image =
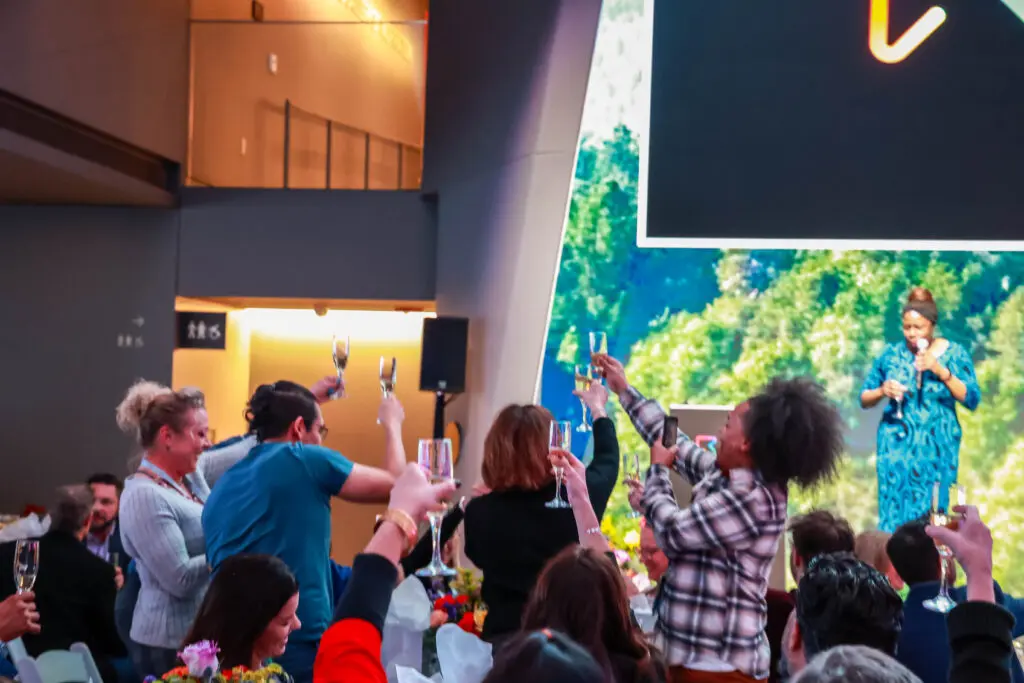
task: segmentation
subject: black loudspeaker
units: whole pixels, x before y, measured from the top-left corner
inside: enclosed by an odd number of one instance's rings
[[[453,394],[464,392],[467,357],[468,331],[469,320],[465,318],[446,317],[424,318],[423,325],[421,351],[420,390]]]

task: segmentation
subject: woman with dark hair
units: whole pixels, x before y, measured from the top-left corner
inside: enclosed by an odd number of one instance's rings
[[[611,679],[588,651],[563,634],[547,629],[514,635],[495,657],[494,665],[482,683],[613,683]]]
[[[226,670],[241,666],[253,670],[261,669],[272,659],[279,657],[284,653],[290,633],[300,626],[297,611],[299,603],[299,585],[283,561],[271,556],[241,554],[226,559],[212,581],[190,631],[183,641],[184,646],[207,640],[218,643],[220,668]]]
[[[334,604],[330,559],[331,499],[335,497],[354,502],[383,502],[406,461],[401,437],[402,405],[393,397],[384,398],[378,414],[385,433],[385,470],[353,463],[338,452],[321,445],[328,432],[316,396],[308,389],[294,382],[281,381],[256,388],[246,411],[250,431],[259,443],[221,477],[209,498],[202,517],[210,566],[217,573],[229,557],[242,553],[268,554],[282,559],[298,580],[302,598],[297,610],[301,623],[278,662],[299,683],[311,680],[318,641],[329,624]]]
[[[199,455],[209,446],[207,417],[202,394],[196,390],[176,391],[152,382],[141,381],[132,386],[117,409],[117,424],[135,436],[145,453],[136,473],[126,479],[120,503],[120,526],[125,549],[135,560],[140,586],[130,628],[130,638],[138,647],[129,647],[140,675],[161,675],[176,666],[178,647],[196,613],[209,580],[201,515],[209,490],[202,476],[195,472]]]
[[[905,523],[919,518],[929,512],[934,484],[940,482],[941,503],[945,505],[949,486],[957,482],[961,428],[957,416],[957,403],[971,410],[977,409],[981,396],[970,354],[959,344],[937,336],[938,310],[931,292],[918,286],[912,290],[902,313],[903,340],[885,346],[864,381],[860,397],[861,406],[866,409],[888,399],[877,433],[877,461],[879,529],[891,533]]]
[[[600,522],[590,503],[584,465],[570,454],[555,453],[551,457],[552,464],[562,469],[581,545],[568,546],[547,564],[538,578],[523,614],[522,630],[529,631],[548,628],[563,632],[589,651],[613,683],[659,683],[665,680],[665,668],[653,657],[639,626],[632,616],[625,584],[616,564],[611,548],[600,529]]]
[[[555,497],[555,481],[549,455],[549,430],[553,418],[546,409],[535,405],[510,405],[499,413],[485,439],[482,469],[483,483],[491,491],[471,501],[465,508],[465,554],[483,573],[481,592],[489,611],[483,630],[483,639],[496,645],[504,638],[519,630],[523,611],[538,576],[548,561],[566,547],[580,541],[572,509],[550,509],[544,504]],[[594,456],[586,475],[591,501],[599,517],[604,511],[618,476],[619,452],[615,428],[606,411],[608,391],[595,381],[585,392],[578,393],[592,411]]]

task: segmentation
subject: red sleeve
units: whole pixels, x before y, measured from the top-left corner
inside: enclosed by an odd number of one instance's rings
[[[359,619],[344,619],[333,624],[325,633],[321,640],[315,662],[313,679],[314,683],[388,683],[381,661],[382,638],[379,631],[369,622]]]

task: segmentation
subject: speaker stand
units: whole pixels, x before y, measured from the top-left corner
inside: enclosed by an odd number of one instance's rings
[[[436,391],[435,396],[433,438],[438,439],[444,438],[445,432],[445,416],[446,396],[444,391]]]

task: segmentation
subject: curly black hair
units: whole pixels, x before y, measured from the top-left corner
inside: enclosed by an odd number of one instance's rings
[[[833,477],[844,448],[844,425],[837,408],[826,396],[823,387],[808,378],[784,379],[776,378],[759,394],[749,400],[747,412],[743,416],[744,433],[749,444],[749,455],[766,482],[786,487],[792,480],[804,488]]]
[[[895,655],[903,621],[903,602],[884,575],[849,553],[835,553],[816,556],[811,562],[799,583],[797,594],[796,618],[804,645],[804,653],[808,660],[819,652],[841,645],[864,645],[881,651],[891,656]]]

